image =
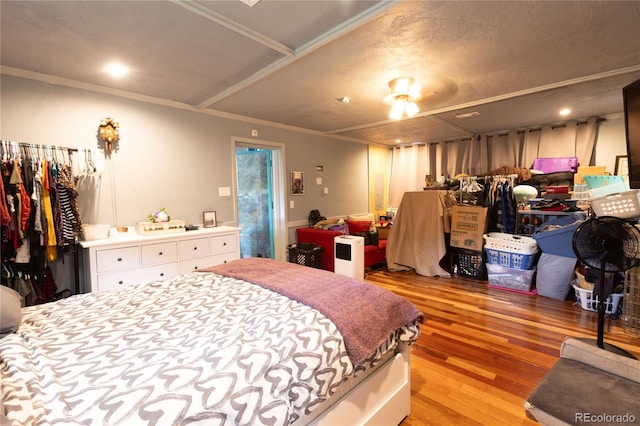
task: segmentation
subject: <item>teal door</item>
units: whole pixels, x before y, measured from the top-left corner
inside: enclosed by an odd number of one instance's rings
[[[251,257],[257,257],[274,258],[273,214],[272,167],[271,150],[266,149],[236,146],[236,169],[238,216],[238,224],[241,229],[240,234],[240,249],[242,258]]]

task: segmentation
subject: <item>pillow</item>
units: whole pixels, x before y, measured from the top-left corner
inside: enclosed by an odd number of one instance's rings
[[[21,323],[21,296],[15,291],[10,288],[0,284],[0,338],[17,331]]]
[[[350,235],[354,235],[354,234],[366,232],[370,230],[370,222],[368,221],[364,221],[346,220],[347,226],[348,224],[349,233]]]
[[[348,220],[359,221],[369,221],[370,225],[370,227],[369,231],[374,232],[376,232],[375,219],[373,213],[366,213],[362,214],[356,214],[348,215],[347,218]]]
[[[339,219],[324,219],[317,222],[313,225],[314,228],[321,229],[326,229],[331,226],[333,226],[339,223]]]

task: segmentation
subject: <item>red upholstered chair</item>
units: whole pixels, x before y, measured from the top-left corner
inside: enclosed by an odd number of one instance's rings
[[[304,227],[296,229],[297,239],[298,243],[311,243],[320,245],[323,249],[321,255],[321,268],[330,271],[335,271],[334,262],[334,237],[343,235],[343,232]],[[365,245],[364,250],[364,264],[365,268],[373,266],[386,260],[386,239],[378,239],[378,245]]]

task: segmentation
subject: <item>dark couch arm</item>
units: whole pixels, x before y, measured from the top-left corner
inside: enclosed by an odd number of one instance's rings
[[[325,270],[334,271],[334,237],[343,235],[343,232],[325,230],[306,227],[308,228],[297,228],[296,230],[298,243],[311,243],[320,245],[323,249],[321,253],[321,268]]]

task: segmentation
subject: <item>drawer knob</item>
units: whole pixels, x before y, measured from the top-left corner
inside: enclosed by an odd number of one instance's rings
[[[226,246],[228,244],[225,242],[224,241],[223,246]]]
[[[122,261],[122,259],[123,258],[119,257],[117,259],[118,262]]]
[[[163,254],[163,252],[161,251],[158,253],[161,257]]]
[[[198,268],[198,266],[196,266],[195,265],[194,270],[197,270]]]
[[[197,246],[193,248],[193,250],[197,250],[199,248]]]
[[[160,273],[160,276],[163,277],[164,277],[164,273]]]
[[[123,283],[123,281],[119,281],[118,284],[118,285],[122,285]]]

